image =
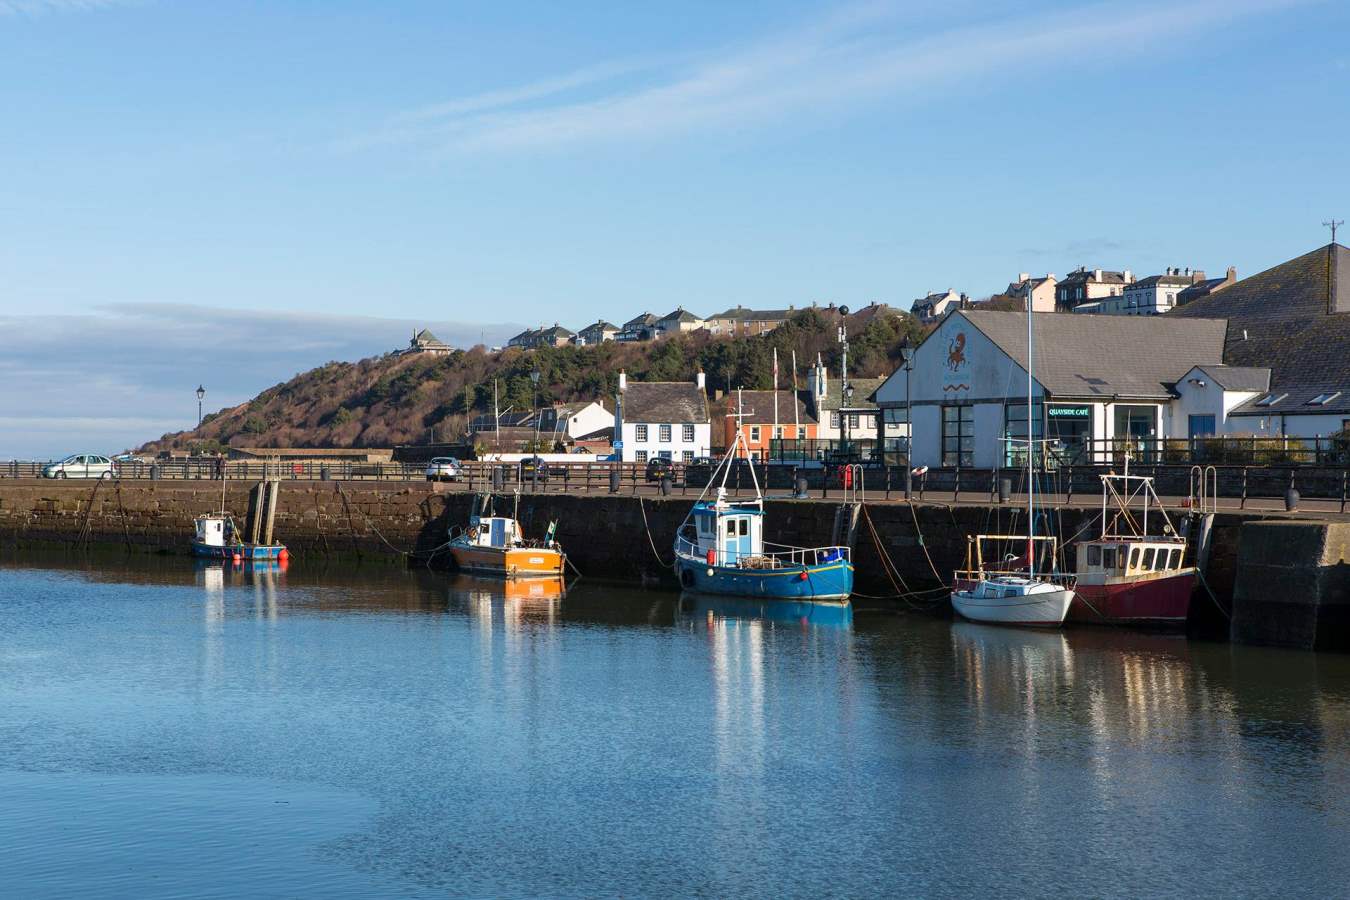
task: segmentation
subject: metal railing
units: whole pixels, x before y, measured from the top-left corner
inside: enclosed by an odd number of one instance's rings
[[[836,561],[850,561],[850,548],[841,546],[802,548],[764,542],[765,552],[750,554],[737,552],[727,559],[728,555],[714,549],[712,565],[735,565],[742,568],[769,569],[794,568],[819,565]],[[697,543],[681,536],[676,539],[675,551],[677,555],[702,561],[707,557],[699,552]],[[772,547],[783,548],[779,550],[766,549]]]
[[[1078,465],[1121,465],[1127,456],[1134,462],[1180,465],[1277,466],[1303,465],[1324,466],[1350,465],[1350,437],[1343,435],[1313,437],[1257,437],[1213,436],[1186,438],[1159,438],[1147,437],[1102,439],[1088,438],[1051,440],[1046,446],[1045,463],[1047,467]],[[1009,467],[1025,462],[1024,454],[1021,460],[1009,458]]]

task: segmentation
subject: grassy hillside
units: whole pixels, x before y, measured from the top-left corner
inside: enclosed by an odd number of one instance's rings
[[[700,332],[655,342],[490,352],[478,347],[444,356],[390,354],[353,363],[331,362],[264,391],[248,403],[207,415],[198,430],[167,434],[141,448],[146,452],[234,446],[283,447],[380,447],[459,438],[469,417],[492,411],[494,378],[498,386],[500,408],[530,409],[534,399],[530,371],[539,368],[539,401],[612,398],[621,368],[637,380],[690,380],[701,365],[707,376],[708,391],[731,388],[764,389],[772,386],[772,348],[779,350],[781,386],[789,384],[791,350],[796,349],[800,380],[818,352],[838,372],[837,316],[826,310],[807,309],[767,336],[718,340]],[[861,377],[887,374],[894,369],[903,332],[918,336],[918,325],[907,317],[879,316],[864,322],[865,312],[850,317],[850,372]]]

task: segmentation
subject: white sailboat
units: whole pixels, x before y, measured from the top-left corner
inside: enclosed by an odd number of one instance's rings
[[[1008,539],[1015,536],[979,536],[972,542],[976,550],[976,566],[957,572],[951,599],[953,607],[963,618],[982,623],[1035,626],[1058,626],[1063,623],[1074,597],[1073,578],[1058,575],[1053,571],[1057,544],[1054,538],[1035,536],[1035,441],[1033,423],[1033,371],[1034,367],[1033,312],[1028,298],[1027,311],[1027,440],[1028,528],[1025,557],[1002,563],[999,570],[987,570],[984,565],[982,542],[991,538]],[[1036,563],[1038,544],[1049,545],[1049,571],[1038,578]]]

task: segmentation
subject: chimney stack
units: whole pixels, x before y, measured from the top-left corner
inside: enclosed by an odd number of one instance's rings
[[[1094,270],[1094,280],[1098,282],[1102,281],[1102,269],[1098,268]]]
[[[1228,266],[1227,271],[1226,280],[1231,283],[1237,280],[1236,269],[1234,266]]]
[[[1025,272],[1021,272],[1018,276],[1018,283],[1024,283],[1030,280],[1030,273]]]
[[[1190,272],[1192,284],[1198,283],[1205,280],[1206,274],[1203,270],[1195,269]]]

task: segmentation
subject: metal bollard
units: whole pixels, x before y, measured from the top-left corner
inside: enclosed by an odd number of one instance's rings
[[[660,493],[664,496],[668,496],[671,494],[673,486],[672,477],[668,474],[664,474],[660,480]]]
[[[1012,483],[1010,478],[1000,478],[998,482],[998,499],[1000,504],[1004,504],[1008,503],[1011,495],[1012,487]]]
[[[504,467],[499,465],[493,467],[492,474],[492,484],[494,491],[500,492],[504,486],[505,476]]]
[[[327,466],[322,466],[320,469],[320,481],[326,482],[331,480],[331,469]]]
[[[1295,489],[1291,487],[1285,494],[1285,510],[1291,512],[1297,510],[1300,498],[1300,493]]]
[[[161,477],[161,472],[159,464],[152,464],[150,467],[150,480],[159,480]]]
[[[794,482],[795,484],[795,499],[803,500],[808,499],[808,491],[809,489],[807,477],[799,468],[795,474]]]
[[[621,486],[622,472],[616,467],[611,467],[609,474],[609,489],[610,493],[618,493]]]

